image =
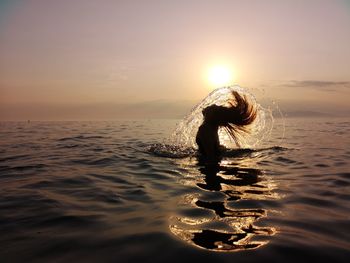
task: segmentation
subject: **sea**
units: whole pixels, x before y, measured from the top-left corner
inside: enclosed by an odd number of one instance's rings
[[[141,120],[46,122],[34,121],[12,122],[0,122],[0,262],[233,262],[350,262],[350,120],[346,118],[285,118],[283,125],[274,127],[267,141],[250,148],[232,149],[217,163],[206,164],[199,161],[195,151],[174,150],[166,141],[175,129],[179,120],[169,119],[159,120]]]

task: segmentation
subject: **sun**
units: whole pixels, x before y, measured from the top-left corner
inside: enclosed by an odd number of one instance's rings
[[[232,76],[232,72],[229,67],[220,65],[216,65],[218,66],[211,67],[208,71],[208,79],[211,85],[215,86],[216,87],[228,86],[233,83],[231,83],[233,78]]]

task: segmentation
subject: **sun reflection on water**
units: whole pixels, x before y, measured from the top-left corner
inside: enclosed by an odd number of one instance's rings
[[[277,231],[273,226],[261,226],[255,225],[259,220],[268,216],[269,210],[263,207],[261,200],[265,200],[280,199],[281,197],[274,191],[277,187],[272,178],[258,168],[254,168],[254,158],[242,158],[222,160],[220,163],[207,165],[194,164],[189,161],[182,160],[181,166],[188,172],[181,181],[185,186],[194,187],[199,191],[182,196],[181,207],[195,211],[201,209],[205,212],[205,216],[200,212],[194,212],[190,215],[184,215],[179,213],[170,217],[169,228],[172,233],[179,238],[190,244],[200,248],[213,251],[230,252],[257,248],[268,243],[270,239]],[[243,201],[248,201],[251,203],[245,207]],[[208,194],[218,194],[214,197],[208,197]],[[257,207],[252,208],[252,204]]]

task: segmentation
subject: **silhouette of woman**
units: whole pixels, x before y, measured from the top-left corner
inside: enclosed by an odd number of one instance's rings
[[[197,143],[200,155],[206,161],[218,161],[220,158],[222,146],[220,144],[218,132],[220,127],[224,128],[231,139],[239,146],[239,135],[243,133],[248,133],[249,124],[253,123],[257,116],[257,109],[254,104],[250,104],[246,96],[241,96],[237,91],[231,91],[234,98],[228,101],[228,106],[219,106],[214,104],[203,109],[202,113],[204,118],[203,122],[199,128],[196,137],[196,143]]]

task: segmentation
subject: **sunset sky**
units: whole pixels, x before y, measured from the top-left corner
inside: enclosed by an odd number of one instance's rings
[[[208,70],[217,65],[226,65],[232,71],[232,83],[255,90],[278,102],[282,110],[291,111],[295,109],[345,114],[350,110],[350,1],[340,0],[284,0],[247,1],[225,0],[210,1],[206,0],[53,0],[0,0],[0,120],[31,120],[110,119],[124,117],[179,117],[215,87],[208,79]]]

